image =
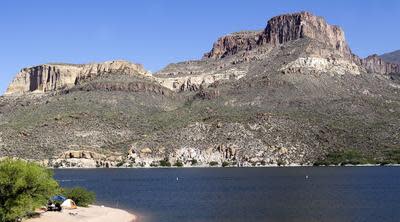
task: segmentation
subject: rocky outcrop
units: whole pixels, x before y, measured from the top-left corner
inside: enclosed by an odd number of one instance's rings
[[[284,66],[279,70],[285,73],[325,73],[342,75],[347,74],[359,75],[362,71],[358,65],[350,61],[351,60],[337,59],[320,58],[312,57],[308,57],[306,58],[299,58],[291,62]]]
[[[125,61],[110,61],[108,62],[82,65],[64,64],[46,64],[22,69],[17,75],[6,91],[6,95],[27,93],[30,92],[34,92],[41,93],[60,90],[72,87],[81,81],[95,77],[105,73],[115,73],[131,75],[140,75],[151,76],[140,64],[136,64]]]
[[[269,20],[267,26],[264,31],[260,36],[258,44],[266,44],[279,45],[284,43],[302,38],[310,38],[328,44],[333,48],[347,54],[351,54],[349,48],[346,42],[344,33],[340,27],[328,24],[324,18],[316,16],[308,12],[299,12],[301,13],[288,14],[276,16]]]
[[[93,159],[98,160],[105,159],[106,157],[105,155],[99,154],[91,151],[87,151],[77,150],[79,151],[73,150],[69,150],[71,151],[67,151],[60,155],[60,158],[65,159],[77,158],[79,159],[83,158],[84,159]]]
[[[260,31],[248,31],[244,32],[238,32],[227,35],[220,38],[213,44],[212,50],[204,55],[204,58],[223,58],[223,57],[235,54],[240,51],[245,50],[250,50],[257,46],[257,42],[259,41]]]
[[[226,80],[237,80],[245,76],[245,74],[240,72],[230,72],[232,73],[211,74],[195,75],[191,75],[179,77],[160,78],[156,78],[156,82],[157,81],[163,86],[169,89],[180,92],[181,91],[198,91],[202,87],[206,87],[213,83],[217,81]]]
[[[287,14],[274,17],[268,21],[266,28],[262,31],[244,32],[240,32],[227,35],[220,38],[214,44],[212,50],[204,55],[204,58],[222,58],[229,55],[233,55],[241,51],[248,51],[260,46],[266,45],[277,46],[284,44],[288,42],[303,38],[310,38],[326,44],[334,49],[339,51],[348,57],[352,55],[350,50],[346,42],[344,33],[340,27],[334,25],[330,25],[321,17],[316,16],[308,12],[301,12],[299,13]]]
[[[369,56],[366,58],[361,60],[362,65],[366,68],[369,73],[386,74],[391,74],[400,73],[400,64],[395,64],[386,62],[381,58],[377,55],[376,54]]]
[[[46,161],[46,165],[51,167],[62,168],[91,168],[102,167],[107,168],[116,166],[122,163],[123,160],[121,154],[112,155],[108,155],[108,156],[91,151],[79,150],[71,150],[63,153],[59,156],[52,159]]]

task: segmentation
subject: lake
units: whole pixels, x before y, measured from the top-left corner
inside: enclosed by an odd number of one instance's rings
[[[63,187],[83,186],[97,193],[97,204],[126,209],[140,215],[140,221],[151,222],[155,221],[168,222],[188,221],[229,222],[241,221],[252,222],[266,221],[277,222],[309,222],[380,221],[400,221],[400,167],[291,167],[287,168],[196,168],[174,169],[61,169],[55,170],[55,177]]]

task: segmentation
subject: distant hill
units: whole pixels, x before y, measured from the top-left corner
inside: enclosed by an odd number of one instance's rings
[[[387,62],[400,64],[400,50],[396,50],[398,51],[389,52],[391,53],[386,53],[380,56],[383,60]]]

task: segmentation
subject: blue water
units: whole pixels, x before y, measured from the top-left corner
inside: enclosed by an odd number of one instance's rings
[[[293,168],[223,168],[189,169],[79,169],[55,170],[55,177],[64,187],[77,186],[83,186],[97,193],[97,204],[126,209],[136,213],[140,216],[140,221],[158,221],[175,222],[182,221],[233,222],[237,221],[256,222],[262,221],[281,222],[339,222],[400,221],[400,167],[297,167]]]

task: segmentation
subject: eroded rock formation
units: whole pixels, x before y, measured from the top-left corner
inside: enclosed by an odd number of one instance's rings
[[[96,63],[83,65],[63,64],[46,64],[22,69],[17,75],[6,91],[6,95],[15,94],[20,94],[30,92],[35,92],[40,93],[65,89],[73,86],[80,81],[106,73],[115,73],[131,75],[140,75],[151,76],[140,64],[136,64],[125,61],[109,61],[102,63]]]
[[[287,14],[274,17],[268,21],[266,28],[262,31],[244,32],[240,32],[227,35],[220,38],[214,44],[210,52],[204,55],[205,58],[222,58],[226,56],[235,54],[243,50],[251,50],[258,46],[267,45],[278,46],[287,42],[303,38],[310,38],[327,44],[333,48],[347,55],[352,55],[346,42],[344,33],[340,27],[333,25],[329,25],[324,18],[316,16],[308,12],[301,12],[299,13]]]
[[[240,51],[245,50],[250,50],[257,46],[261,32],[259,31],[247,31],[245,32],[238,32],[227,35],[220,38],[213,44],[212,50],[204,55],[205,58],[222,58],[226,56],[235,54]]]
[[[269,20],[267,26],[264,31],[260,36],[258,44],[266,44],[279,45],[291,41],[307,37],[326,43],[334,48],[347,54],[351,54],[349,48],[346,42],[344,33],[340,27],[333,25],[329,25],[324,18],[314,15],[308,12],[299,12],[301,13],[288,14],[276,16]]]
[[[366,58],[361,60],[361,61],[363,65],[367,70],[367,71],[371,73],[384,74],[389,74],[400,73],[400,64],[397,64],[386,62],[381,58],[377,55],[376,54],[374,55],[369,56]]]

